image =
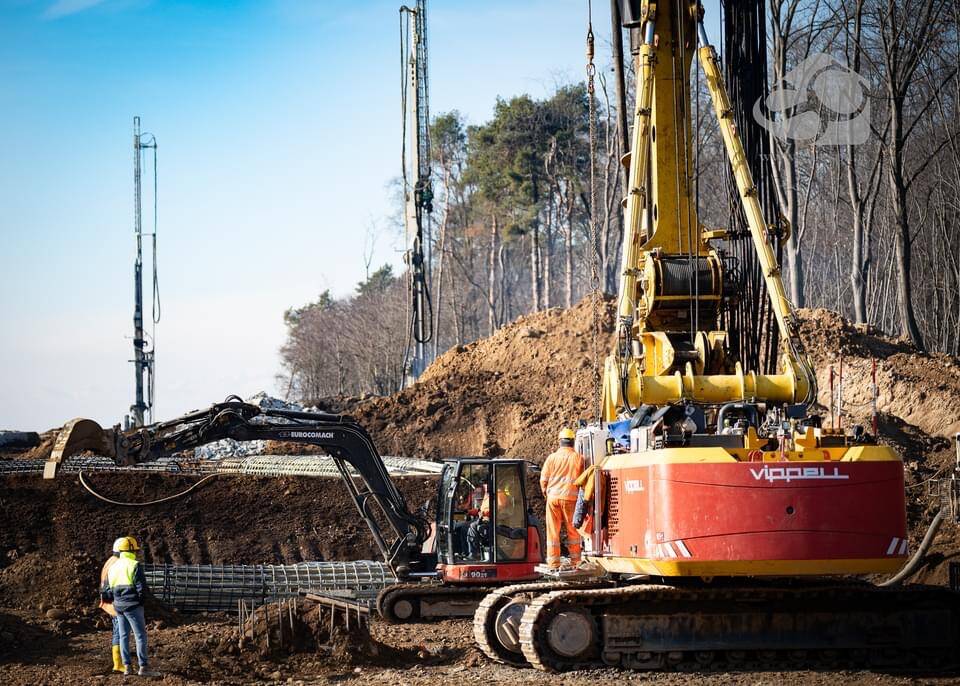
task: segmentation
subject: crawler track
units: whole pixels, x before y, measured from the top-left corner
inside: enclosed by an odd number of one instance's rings
[[[555,672],[601,665],[650,670],[775,669],[862,667],[898,670],[919,668],[932,671],[957,668],[956,646],[960,643],[960,595],[944,588],[915,586],[901,589],[885,589],[855,583],[816,587],[763,587],[739,586],[696,588],[655,585],[642,585],[600,589],[566,589],[550,591],[535,598],[521,617],[519,636],[524,657],[539,670]]]
[[[508,649],[497,637],[496,621],[500,611],[510,603],[523,598],[530,600],[541,594],[558,589],[569,588],[569,583],[555,582],[517,584],[496,589],[489,593],[482,601],[474,614],[473,631],[477,645],[490,659],[504,664],[521,665],[527,663],[523,653]]]

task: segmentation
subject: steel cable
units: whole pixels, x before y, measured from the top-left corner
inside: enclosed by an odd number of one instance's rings
[[[588,127],[589,145],[590,189],[591,202],[590,215],[591,286],[592,326],[593,330],[592,341],[593,392],[592,396],[595,421],[600,423],[602,419],[600,392],[599,347],[600,329],[599,300],[600,296],[599,255],[599,233],[597,227],[597,218],[598,196],[596,178],[596,136],[596,118],[595,81],[596,68],[594,64],[595,44],[592,22],[592,1],[588,0],[588,27],[586,40],[588,108],[589,123]]]

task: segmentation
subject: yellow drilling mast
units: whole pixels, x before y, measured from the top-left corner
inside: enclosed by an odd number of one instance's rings
[[[610,421],[640,404],[661,405],[685,400],[708,403],[752,400],[808,404],[815,399],[815,379],[798,340],[794,321],[743,148],[737,133],[716,54],[707,39],[698,2],[653,2],[640,2],[640,15],[632,19],[643,26],[643,40],[636,58],[637,86],[632,151],[623,161],[629,168],[629,189],[625,204],[625,235],[618,310],[616,351],[606,359],[602,400],[603,420]],[[726,354],[727,332],[719,330],[718,319],[724,295],[724,264],[710,242],[725,237],[723,231],[710,231],[699,222],[693,192],[689,75],[694,52],[693,41],[699,41],[699,55],[771,301],[784,347],[779,374],[765,375],[744,370]],[[672,41],[667,47],[658,43],[661,36]]]

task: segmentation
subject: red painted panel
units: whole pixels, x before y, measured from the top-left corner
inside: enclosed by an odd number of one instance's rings
[[[898,462],[798,463],[663,464],[612,471],[619,491],[619,529],[610,541],[610,552],[617,556],[657,558],[669,557],[657,544],[681,539],[694,560],[779,560],[879,558],[887,556],[892,539],[906,537],[905,499],[902,464]]]

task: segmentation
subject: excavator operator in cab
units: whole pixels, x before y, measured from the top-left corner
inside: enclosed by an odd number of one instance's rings
[[[584,470],[584,458],[574,449],[575,433],[571,428],[562,428],[558,434],[559,448],[546,458],[541,470],[540,487],[546,499],[547,532],[546,565],[552,568],[561,567],[560,546],[561,531],[565,528],[571,565],[576,566],[581,563],[581,544],[579,536],[573,524],[573,519],[578,493],[577,479]]]

